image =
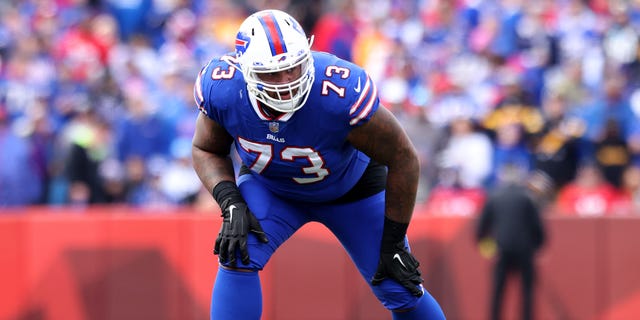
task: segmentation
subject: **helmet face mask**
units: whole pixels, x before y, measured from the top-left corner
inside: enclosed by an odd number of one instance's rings
[[[302,107],[308,97],[314,78],[313,60],[310,48],[312,41],[307,39],[305,34],[298,22],[286,13],[276,10],[264,10],[256,13],[247,18],[242,24],[236,37],[236,59],[246,82],[249,95],[269,107],[280,112],[293,112]],[[286,82],[277,82],[265,81],[270,75],[285,73],[289,75]]]

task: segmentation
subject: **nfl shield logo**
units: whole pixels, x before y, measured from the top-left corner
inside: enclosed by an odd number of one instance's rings
[[[277,122],[270,122],[269,124],[269,128],[270,132],[275,133],[279,132],[279,123]]]

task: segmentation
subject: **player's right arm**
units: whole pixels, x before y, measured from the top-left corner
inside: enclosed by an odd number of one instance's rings
[[[211,192],[216,185],[222,181],[235,181],[234,173],[231,159],[229,156],[233,139],[229,133],[221,126],[216,122],[208,117],[204,113],[200,113],[196,121],[195,133],[192,142],[192,151],[193,165],[196,172],[206,189]]]
[[[225,81],[232,77],[233,71],[226,73],[221,73],[221,68],[215,67],[211,72],[208,65],[202,70],[196,80],[194,90],[196,103],[201,111],[198,116],[194,135],[192,142],[192,155],[194,169],[207,190],[211,192],[221,209],[223,220],[214,248],[214,253],[219,255],[220,262],[231,267],[236,267],[237,263],[236,259],[238,251],[242,263],[246,265],[250,262],[248,253],[247,238],[249,233],[254,233],[261,242],[268,242],[267,237],[257,219],[249,209],[235,182],[235,176],[230,155],[231,146],[234,140],[227,130],[215,120],[207,115],[214,114],[211,101],[212,97],[205,94],[214,84],[210,82],[202,83],[212,71],[211,80]],[[227,88],[223,83],[216,83],[218,91]]]
[[[194,168],[205,187],[210,191],[221,208],[223,220],[221,228],[215,243],[214,254],[218,254],[222,263],[228,262],[231,267],[236,267],[236,251],[240,251],[240,258],[243,264],[249,264],[249,256],[247,244],[247,237],[249,232],[254,233],[261,242],[269,242],[260,224],[247,205],[235,183],[233,167],[229,154],[233,139],[225,129],[202,113],[200,113],[197,120],[195,133],[192,144],[192,153]]]
[[[206,189],[211,192],[220,181],[236,181],[231,160],[229,156],[233,138],[223,126],[217,121],[219,117],[215,105],[221,104],[219,93],[230,87],[227,78],[233,78],[233,70],[226,63],[222,62],[222,58],[214,58],[199,72],[194,84],[194,100],[200,112],[196,121],[195,133],[192,142],[192,155],[194,168]],[[228,68],[230,72],[224,74],[224,68]]]

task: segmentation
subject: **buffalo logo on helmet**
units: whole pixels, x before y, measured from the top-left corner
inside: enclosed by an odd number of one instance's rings
[[[237,56],[239,56],[245,53],[250,43],[251,38],[248,36],[243,32],[239,32],[236,37],[235,42],[235,49]]]
[[[305,33],[303,29],[297,21],[291,17],[288,17],[287,20],[292,27],[298,32],[303,35],[305,35]]]

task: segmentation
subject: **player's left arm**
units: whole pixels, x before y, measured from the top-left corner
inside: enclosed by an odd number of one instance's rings
[[[376,161],[387,166],[388,172],[386,191],[386,203],[385,214],[387,218],[399,223],[409,223],[414,209],[419,176],[420,166],[417,152],[410,139],[393,114],[381,105],[368,122],[351,130],[347,138],[352,145]]]
[[[406,133],[391,112],[380,105],[368,122],[359,127],[354,128],[347,137],[348,141],[354,146],[372,158],[388,167],[388,173],[386,189],[384,226],[380,246],[380,256],[376,272],[371,280],[371,285],[379,285],[386,279],[393,279],[399,283],[415,296],[422,296],[423,292],[420,285],[423,281],[417,260],[409,251],[405,243],[406,232],[414,209],[420,167],[416,150]]]

